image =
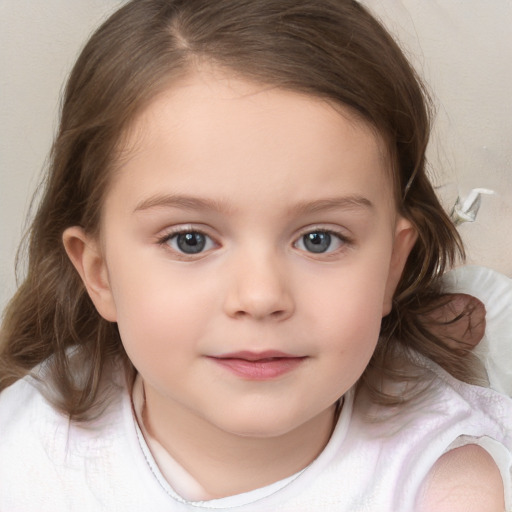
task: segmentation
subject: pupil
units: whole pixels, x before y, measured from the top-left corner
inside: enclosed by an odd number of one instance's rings
[[[204,248],[206,244],[206,240],[205,236],[200,233],[186,233],[178,235],[177,244],[181,251],[188,254],[193,254],[201,252]]]
[[[321,232],[317,232],[313,233],[309,233],[303,237],[304,244],[307,250],[311,252],[318,253],[322,253],[326,251],[330,247],[331,241],[331,236],[329,233]]]

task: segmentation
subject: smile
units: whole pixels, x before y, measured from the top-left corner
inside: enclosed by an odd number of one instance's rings
[[[297,368],[307,357],[300,357],[273,351],[257,353],[244,351],[244,352],[231,353],[209,358],[217,364],[238,376],[250,380],[270,380],[281,376]]]

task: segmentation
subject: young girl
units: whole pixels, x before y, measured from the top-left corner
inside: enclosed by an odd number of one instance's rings
[[[424,169],[430,121],[425,96],[417,78],[393,39],[358,2],[344,0],[132,0],[107,20],[86,45],[69,78],[45,192],[31,228],[27,277],[4,313],[0,364],[0,510],[311,511],[511,510],[512,400],[480,384],[483,375],[471,353],[472,333],[452,336],[460,316],[479,331],[459,296],[443,296],[442,276],[463,250],[458,236],[435,196]],[[479,296],[478,279],[454,276],[451,290]]]

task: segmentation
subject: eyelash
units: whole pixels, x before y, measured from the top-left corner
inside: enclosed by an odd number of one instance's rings
[[[318,227],[313,227],[303,231],[296,239],[293,244],[293,247],[312,256],[328,258],[336,255],[354,244],[353,240],[340,232],[335,230]],[[205,251],[203,246],[197,253],[192,252],[188,253],[170,246],[170,242],[174,239],[178,239],[179,235],[186,235],[191,234],[196,235],[206,238],[205,245],[207,245],[209,240],[213,245],[218,247],[219,245],[214,239],[203,230],[190,226],[185,228],[181,227],[175,229],[167,233],[157,240],[158,245],[165,246],[184,259],[197,258],[209,252],[212,249],[210,248]],[[327,235],[332,243],[331,237],[337,239],[341,247],[331,250],[327,250],[322,252],[308,251],[307,248],[302,249],[298,246],[301,242],[304,246],[304,238],[309,234],[311,235],[316,234]],[[318,243],[312,241],[313,245]]]
[[[174,239],[178,239],[179,235],[186,235],[190,234],[199,235],[210,241],[215,246],[219,245],[214,239],[203,230],[190,226],[185,228],[181,227],[177,228],[168,232],[157,240],[158,245],[165,246],[184,259],[188,259],[192,257],[199,257],[207,253],[210,249],[206,250],[202,249],[196,253],[189,253],[183,252],[170,246],[170,242]]]
[[[320,252],[308,251],[304,249],[299,249],[314,257],[327,258],[334,257],[353,245],[354,243],[353,239],[336,230],[319,227],[310,227],[303,231],[296,240],[293,245],[295,248],[300,242],[304,243],[304,237],[310,234],[324,234],[337,239],[341,247],[332,250],[328,250],[324,252]]]

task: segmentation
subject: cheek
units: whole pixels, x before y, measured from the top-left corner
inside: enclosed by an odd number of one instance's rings
[[[323,274],[317,273],[304,280],[309,283],[309,287],[304,289],[301,298],[301,302],[316,312],[316,315],[324,317],[327,324],[343,323],[348,326],[352,325],[364,328],[365,324],[380,325],[382,314],[382,307],[385,296],[387,278],[388,274],[386,264],[379,260],[366,265],[349,265],[334,272],[327,269]]]
[[[198,286],[195,281],[191,282],[188,272],[172,272],[168,262],[153,258],[149,261],[142,255],[132,251],[129,259],[112,253],[110,267],[115,270],[110,274],[110,282],[117,313],[117,320],[122,341],[130,358],[137,367],[137,362],[167,360],[172,351],[174,359],[181,357],[182,351],[173,351],[180,346],[185,346],[193,351],[202,338],[205,328],[204,317],[208,315],[208,307],[212,307],[210,287]]]
[[[362,265],[340,270],[336,275],[327,275],[313,287],[313,292],[303,297],[302,301],[305,309],[309,309],[309,316],[307,321],[324,341],[332,356],[352,359],[366,365],[374,350],[379,337],[387,273],[381,261],[373,265]]]

